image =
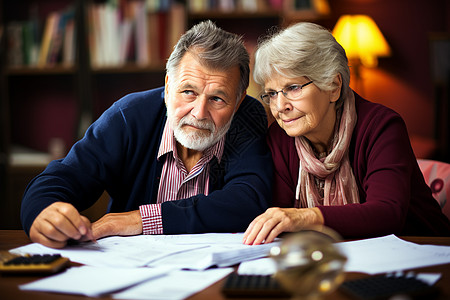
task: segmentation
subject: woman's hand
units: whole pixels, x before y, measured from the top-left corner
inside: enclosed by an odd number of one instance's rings
[[[110,213],[105,215],[97,221],[93,223],[92,228],[93,236],[97,239],[108,236],[118,235],[123,236],[135,235],[142,234],[143,231],[142,220],[139,210],[134,211],[119,213]]]
[[[273,207],[266,210],[266,212],[258,216],[252,221],[244,234],[243,243],[249,245],[257,245],[263,243],[271,243],[277,236],[283,232],[292,232],[299,231],[308,225],[320,225],[324,224],[324,219],[321,211],[317,208],[285,208]]]
[[[59,202],[55,202],[43,210],[35,219],[30,229],[30,239],[34,242],[39,243],[45,246],[55,248],[60,248],[64,247],[69,239],[83,241],[90,240],[94,240],[90,221],[84,216],[80,215],[76,208],[69,203]]]

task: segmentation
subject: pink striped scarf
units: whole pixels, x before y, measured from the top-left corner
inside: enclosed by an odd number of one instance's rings
[[[330,206],[331,205],[344,205],[350,203],[359,203],[359,196],[355,178],[350,164],[348,152],[350,142],[357,118],[355,106],[355,98],[353,93],[350,89],[348,96],[345,99],[341,114],[337,113],[337,117],[332,146],[332,150],[324,157],[319,159],[314,154],[312,147],[305,137],[301,136],[295,138],[295,143],[300,162],[298,183],[297,187],[295,207],[314,207],[320,205]],[[324,182],[323,198],[320,196],[315,177]]]

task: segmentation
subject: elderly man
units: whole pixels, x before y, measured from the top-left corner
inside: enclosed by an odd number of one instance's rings
[[[265,111],[260,103],[245,94],[249,81],[249,56],[240,37],[217,28],[212,22],[206,21],[193,27],[181,37],[168,61],[164,87],[127,95],[112,105],[87,131],[83,139],[76,143],[64,159],[51,162],[43,173],[31,181],[23,198],[21,216],[24,229],[33,241],[51,247],[64,247],[69,239],[83,241],[113,235],[162,234],[244,231],[253,218],[265,211],[268,206],[271,193],[271,157],[264,139],[267,126]],[[93,204],[105,189],[111,197],[107,214],[92,224],[80,212]]]

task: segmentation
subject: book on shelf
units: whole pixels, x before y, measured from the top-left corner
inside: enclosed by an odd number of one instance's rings
[[[327,0],[287,0],[283,3],[284,7],[284,12],[291,15],[302,14],[306,18],[310,18],[316,16],[324,16],[330,14],[330,9],[329,4]]]
[[[38,59],[39,53],[39,45],[38,32],[37,34],[38,29],[35,21],[30,20],[22,23],[22,34],[23,46],[23,64],[29,66],[36,65]]]
[[[134,11],[135,20],[135,24],[136,32],[135,30],[136,37],[135,35],[136,47],[136,62],[138,65],[145,66],[150,63],[149,54],[149,39],[147,23],[148,23],[147,12],[145,8],[145,2],[141,1],[135,1],[137,2],[132,2]]]
[[[159,17],[158,12],[150,12],[148,16],[147,23],[148,31],[147,29],[148,34],[148,38],[149,42],[148,46],[149,58],[151,62],[157,62],[160,60],[159,47],[159,42],[158,42],[160,39],[159,35],[164,34],[164,30],[158,30],[159,26]]]
[[[7,60],[9,66],[22,66],[24,63],[22,32],[22,24],[19,22],[12,22],[7,25],[6,29],[7,45]]]
[[[58,20],[58,24],[56,24],[53,31],[52,42],[49,51],[47,59],[47,64],[52,66],[60,62],[64,59],[62,57],[65,50],[63,46],[68,46],[70,45],[65,45],[64,40],[66,39],[65,35],[69,32],[67,31],[69,23],[73,23],[74,19],[74,10],[70,8],[68,10],[58,13],[60,15]],[[74,38],[73,34],[66,38]]]
[[[63,43],[62,58],[62,64],[65,66],[73,66],[75,63],[76,52],[75,49],[76,29],[75,22],[74,18],[69,18],[66,23]]]
[[[169,54],[171,53],[173,48],[177,43],[182,34],[186,31],[186,24],[187,22],[186,17],[186,13],[184,5],[179,3],[174,3],[171,8],[169,12],[169,32],[170,34],[168,44],[168,48],[167,50]]]
[[[45,25],[41,44],[39,54],[37,65],[39,67],[44,67],[47,63],[50,50],[50,44],[52,43],[52,39],[56,33],[59,19],[60,17],[59,13],[53,12],[47,17]]]

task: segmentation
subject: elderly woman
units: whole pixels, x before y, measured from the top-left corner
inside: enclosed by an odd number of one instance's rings
[[[269,107],[276,121],[270,127],[267,139],[273,158],[275,170],[273,207],[252,221],[244,235],[244,244],[258,244],[271,241],[282,232],[294,232],[310,225],[324,225],[335,230],[344,237],[369,237],[389,234],[408,235],[450,235],[450,222],[441,210],[424,180],[411,147],[405,123],[398,114],[384,106],[367,101],[349,88],[350,75],[347,58],[344,50],[336,41],[329,31],[318,25],[310,23],[298,23],[279,32],[261,42],[255,54],[254,79],[265,90],[260,97]]]

